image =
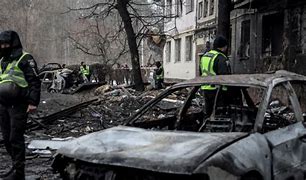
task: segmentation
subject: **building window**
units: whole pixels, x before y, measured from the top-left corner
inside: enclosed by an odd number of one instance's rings
[[[262,54],[265,56],[276,56],[280,55],[283,51],[283,44],[284,22],[284,14],[282,13],[276,13],[278,14],[274,14],[268,15],[263,17],[262,22]]]
[[[204,0],[204,4],[203,9],[204,13],[203,11],[203,16],[204,18],[208,16],[208,0]]]
[[[228,50],[230,56],[232,53],[232,37],[233,29],[231,24],[230,27],[230,31],[229,29],[230,34],[229,32],[228,43]]]
[[[185,48],[186,52],[185,51],[186,57],[186,61],[192,61],[192,54],[193,48],[192,37],[194,36],[190,35],[192,36],[186,36],[185,44]]]
[[[214,8],[215,10],[214,6],[215,8],[214,1],[215,0],[211,0],[210,3],[209,12],[209,16],[213,15],[214,13]]]
[[[171,62],[171,41],[168,41],[166,44],[166,53],[165,51],[166,57],[166,62]]]
[[[180,62],[181,60],[181,39],[176,39],[175,42],[175,62]]]
[[[171,16],[172,14],[172,0],[167,0],[166,3],[166,14],[167,16]]]
[[[203,2],[199,2],[198,11],[198,19],[201,19],[203,16]]]
[[[250,26],[250,20],[246,20],[241,23],[241,45],[239,50],[240,52],[239,51],[240,58],[247,59],[250,57],[250,29],[251,31]]]
[[[182,8],[183,4],[182,6],[182,0],[176,0],[176,15],[180,17],[181,15],[182,17]]]
[[[194,0],[186,0],[186,14],[193,11],[194,9]]]

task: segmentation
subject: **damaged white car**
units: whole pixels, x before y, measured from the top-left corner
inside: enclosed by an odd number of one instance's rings
[[[211,180],[269,180],[273,179],[282,180],[306,179],[306,129],[304,124],[306,108],[306,77],[304,76],[284,71],[279,71],[272,74],[230,75],[207,77],[201,77],[181,83],[176,84],[145,105],[130,118],[125,125],[112,128],[93,133],[77,138],[58,150],[52,167],[61,174],[64,179],[135,180],[166,180],[170,179]],[[205,114],[205,94],[201,89],[201,85],[213,85],[218,89],[211,115]],[[223,103],[226,96],[227,102]]]

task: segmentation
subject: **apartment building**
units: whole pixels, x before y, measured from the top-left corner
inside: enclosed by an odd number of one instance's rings
[[[169,17],[174,14],[174,17],[165,22],[165,30],[168,38],[164,50],[164,54],[163,58],[165,71],[165,78],[173,80],[178,79],[189,79],[199,75],[199,64],[200,56],[204,50],[206,42],[208,41],[212,44],[216,34],[217,18],[217,6],[218,0],[165,0],[166,9],[165,14]]]
[[[196,0],[165,0],[165,15],[172,18],[166,18],[164,26],[164,30],[167,37],[166,43],[164,49],[163,58],[163,62],[165,77],[166,80],[171,81],[194,78],[196,75],[196,44],[194,35],[196,26]]]
[[[232,50],[231,56],[233,60],[232,68],[235,73],[248,73],[272,71],[280,69],[285,69],[302,74],[306,74],[305,62],[306,54],[306,1],[298,0],[287,1],[285,0],[273,0],[269,1],[253,0],[234,0],[233,3],[234,10],[231,12]]]

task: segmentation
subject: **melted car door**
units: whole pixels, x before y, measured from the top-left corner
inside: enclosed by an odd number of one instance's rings
[[[265,135],[270,145],[272,153],[272,166],[274,179],[282,180],[297,179],[304,179],[304,173],[306,169],[306,158],[305,154],[306,150],[306,130],[303,123],[302,113],[296,94],[293,89],[289,83],[284,83],[274,87],[271,95],[269,105],[266,112],[263,126],[263,130],[266,131]]]

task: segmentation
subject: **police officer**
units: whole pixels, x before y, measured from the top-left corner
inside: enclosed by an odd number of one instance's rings
[[[156,85],[156,89],[160,89],[163,88],[164,84],[163,85],[164,81],[164,70],[162,65],[161,62],[157,61],[156,64],[155,63],[157,69],[155,71],[155,77]]]
[[[222,75],[231,74],[231,70],[228,57],[226,56],[228,46],[228,42],[225,38],[221,36],[217,36],[213,43],[213,49],[207,52],[201,57],[200,66],[200,72],[201,76],[209,76]],[[204,85],[200,88],[204,91],[206,114],[210,116],[213,110],[213,109],[215,98],[217,91],[217,87],[216,87],[212,85]],[[226,87],[222,87],[222,91],[226,91],[227,89]]]
[[[210,41],[207,41],[204,48],[205,48],[203,54],[204,54],[210,51],[211,49],[211,45]]]
[[[86,64],[83,62],[81,62],[80,68],[80,72],[82,76],[84,82],[88,82],[90,79],[90,70],[88,65],[84,65]]]
[[[13,31],[5,31],[0,33],[0,58],[1,56],[0,65],[0,124],[5,147],[12,160],[13,166],[11,170],[7,173],[3,179],[8,180],[21,180],[25,179],[25,142],[24,135],[26,128],[27,114],[35,110],[39,104],[40,98],[40,86],[41,84],[37,74],[37,66],[32,56],[28,53],[24,52],[20,39],[17,33]]]

